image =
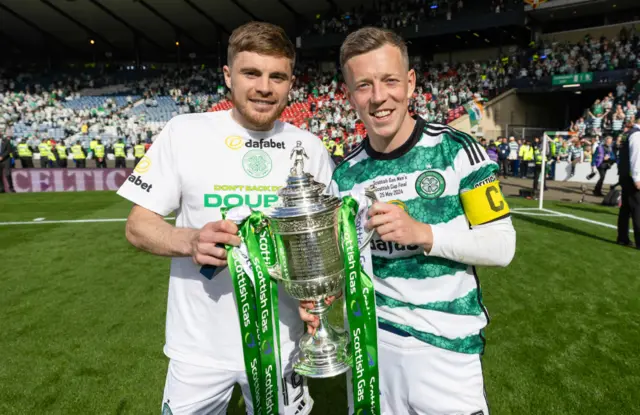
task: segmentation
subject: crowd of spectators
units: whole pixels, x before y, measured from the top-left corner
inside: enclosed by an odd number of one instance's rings
[[[605,37],[595,38],[588,35],[578,44],[565,42],[543,41],[532,51],[528,66],[521,67],[517,78],[527,78],[540,79],[547,76],[627,69],[640,69],[640,37],[633,25],[628,28],[624,27],[617,38],[608,39]]]
[[[181,69],[153,68],[136,78],[119,71],[85,73],[81,71],[52,75],[46,74],[0,72],[0,129],[10,125],[15,139],[22,139],[35,150],[41,141],[63,141],[68,146],[78,142],[87,149],[91,140],[98,137],[108,150],[121,138],[130,150],[137,143],[150,143],[170,118],[178,114],[230,109],[231,105],[221,69],[190,66]],[[459,63],[424,63],[419,60],[411,60],[418,76],[415,94],[410,101],[410,112],[430,122],[448,123],[466,113],[465,103],[490,99],[507,88],[512,80],[524,76],[536,77],[559,71],[583,71],[574,64],[587,61],[597,69],[613,69],[640,64],[640,42],[636,32],[622,30],[619,39],[590,39],[576,45],[543,45],[544,56],[535,52],[528,66],[522,66],[518,54],[491,61]],[[290,104],[281,118],[309,131],[321,138],[336,160],[346,156],[367,134],[343,92],[345,86],[338,70],[321,70],[317,62],[299,62],[296,72],[296,81],[290,93]],[[569,128],[580,138],[601,137],[607,134],[617,136],[640,106],[640,85],[636,84],[629,92],[625,83],[620,83],[615,91],[596,103]],[[409,10],[390,2],[375,5],[389,11],[405,12]],[[86,91],[97,94],[104,90],[112,95],[85,96]],[[425,3],[413,2],[414,7]]]
[[[347,33],[365,25],[372,25],[397,30],[414,26],[419,23],[437,20],[452,20],[458,16],[471,15],[475,13],[501,13],[517,5],[523,5],[520,0],[482,0],[478,1],[452,0],[377,0],[367,10],[363,6],[346,10],[331,11],[327,16],[317,15],[316,20],[306,31],[305,35],[318,34],[323,35],[329,33]]]

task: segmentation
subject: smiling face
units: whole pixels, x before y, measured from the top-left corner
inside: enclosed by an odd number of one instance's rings
[[[226,84],[231,91],[234,108],[232,114],[235,120],[244,127],[251,130],[269,130],[282,113],[288,102],[288,95],[294,80],[292,73],[292,62],[290,58],[264,55],[253,52],[244,51],[236,54],[231,66],[224,66],[223,70]]]
[[[408,65],[399,48],[389,44],[384,45],[371,51],[351,57],[344,63],[344,72],[347,85],[347,97],[358,113],[365,126],[370,137],[375,140],[383,139],[388,142],[394,139],[398,135],[402,135],[408,138],[413,128],[413,121],[408,112],[408,102],[415,89],[416,76],[414,70],[408,70]]]

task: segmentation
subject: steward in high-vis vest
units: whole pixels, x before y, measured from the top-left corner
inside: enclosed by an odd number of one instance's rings
[[[114,152],[115,158],[115,168],[126,168],[126,158],[125,145],[122,139],[119,139],[118,142],[113,145]]]
[[[20,158],[22,167],[25,168],[33,168],[33,162],[32,158],[33,154],[32,151],[24,139],[23,138],[17,146],[18,156]]]
[[[538,188],[539,182],[541,178],[542,170],[543,155],[540,146],[538,146],[533,149],[534,154],[535,170],[534,168],[533,187],[534,193]],[[547,188],[545,180],[545,191]]]
[[[90,141],[90,151],[93,153],[95,153],[95,148],[98,143],[98,140],[94,138],[94,139]],[[95,154],[93,154],[93,158],[97,157],[95,155]]]
[[[136,167],[144,155],[145,153],[145,146],[138,140],[136,146],[135,144],[134,149],[135,165]]]
[[[54,144],[49,143],[49,155],[48,153],[49,165],[51,168],[56,167],[57,163],[58,155],[57,157],[56,145],[54,141]]]
[[[75,162],[76,168],[85,168],[86,166],[86,154],[84,148],[80,145],[80,141],[76,141],[75,145],[73,145],[71,149],[73,156],[73,158]]]
[[[38,151],[40,155],[40,167],[43,168],[52,167],[52,164],[50,167],[49,162],[50,158],[49,157],[51,153],[51,149],[49,143],[45,140],[44,140],[39,144],[38,148]]]
[[[57,163],[59,168],[67,168],[68,150],[62,141],[56,145],[57,157]]]
[[[520,169],[522,178],[526,178],[528,171],[528,166],[530,161],[533,161],[534,157],[534,151],[530,141],[526,141],[520,148],[519,152],[519,156],[521,160]]]
[[[97,143],[94,148],[94,154],[96,162],[96,167],[99,168],[106,168],[106,160],[105,147],[102,143],[101,140],[97,140]]]

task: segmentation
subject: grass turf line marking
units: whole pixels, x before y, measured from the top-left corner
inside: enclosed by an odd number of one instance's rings
[[[605,223],[589,219],[584,218],[577,216],[554,211],[547,209],[542,209],[542,211],[553,213],[557,214],[556,215],[569,218],[585,222],[598,225],[612,229],[616,229],[617,231],[617,226],[615,225]],[[630,233],[634,233],[632,229],[630,229]]]
[[[526,216],[545,217],[558,217],[561,216],[554,213],[540,213],[525,211],[516,211],[512,210],[512,212],[518,214]]]
[[[90,219],[68,220],[49,220],[33,221],[11,222],[0,222],[0,226],[23,225],[46,224],[62,224],[85,223],[95,223],[118,222],[126,222],[127,218],[115,218],[111,219]],[[164,220],[175,220],[175,217],[168,217]]]
[[[533,211],[537,211],[540,209],[536,207],[537,208],[512,208],[511,211],[516,212]]]
[[[39,217],[41,218],[35,218],[34,217],[33,222],[39,222],[45,220],[45,218],[43,217]]]

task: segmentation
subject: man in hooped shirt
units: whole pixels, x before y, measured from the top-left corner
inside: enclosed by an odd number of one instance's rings
[[[277,120],[286,106],[288,95],[294,80],[295,48],[282,29],[267,23],[251,22],[235,30],[229,40],[228,65],[224,67],[225,82],[231,91],[234,107],[231,111],[181,115],[170,120],[118,193],[135,203],[127,221],[126,237],[135,246],[156,255],[172,257],[170,273],[164,353],[170,358],[162,405],[163,414],[225,414],[235,383],[240,383],[249,414],[253,414],[252,401],[244,364],[242,340],[233,287],[223,244],[239,246],[238,227],[232,222],[221,218],[221,208],[245,205],[258,210],[266,209],[278,201],[277,190],[285,184],[291,168],[290,153],[300,141],[306,151],[305,170],[322,183],[329,184],[334,165],[321,141],[309,133]],[[283,373],[282,399],[279,414],[309,414],[313,405],[304,379],[292,371],[291,362],[295,346],[304,329],[297,312],[298,304],[279,287],[280,338]],[[209,276],[199,273],[203,264],[218,267],[219,273]],[[176,211],[176,226],[166,223],[162,217]]]
[[[489,411],[485,397],[481,358],[484,351],[484,329],[488,323],[475,266],[507,266],[514,256],[516,237],[510,218],[508,205],[501,192],[497,178],[498,166],[472,137],[445,125],[431,123],[410,117],[407,104],[416,86],[416,72],[410,68],[407,47],[404,41],[392,31],[369,27],[350,33],[341,47],[340,60],[347,88],[347,97],[366,127],[368,137],[334,171],[331,188],[334,195],[345,196],[358,187],[372,187],[379,201],[369,209],[366,227],[376,231],[370,245],[378,324],[378,357],[381,414],[488,415]],[[313,328],[318,326],[307,311],[311,304],[301,302],[300,315]]]

